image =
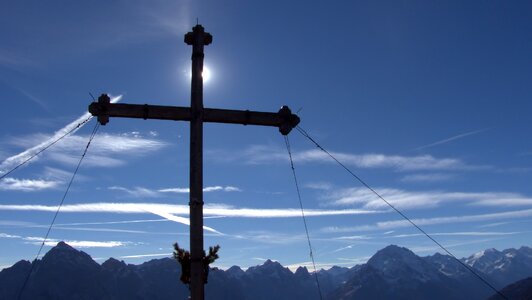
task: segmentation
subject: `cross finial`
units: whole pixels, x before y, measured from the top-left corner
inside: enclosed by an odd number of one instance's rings
[[[198,46],[209,45],[212,41],[212,36],[211,34],[204,31],[204,27],[202,25],[198,24],[192,28],[193,31],[186,34],[184,39],[185,43],[189,45]]]

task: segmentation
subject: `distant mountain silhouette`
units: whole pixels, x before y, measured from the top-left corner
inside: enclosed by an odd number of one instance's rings
[[[188,288],[180,282],[180,265],[171,258],[155,259],[136,266],[111,258],[100,265],[87,254],[61,242],[35,263],[33,272],[22,296],[23,300],[36,299],[101,299],[105,300],[156,299],[188,299]],[[485,299],[494,293],[458,262],[449,256],[438,254],[425,257],[419,257],[406,248],[391,245],[380,250],[365,264],[349,268],[335,266],[328,270],[319,270],[318,276],[325,299]],[[224,271],[216,268],[211,270],[206,288],[206,299],[254,300],[269,299],[281,300],[288,299],[319,299],[314,275],[303,266],[293,272],[274,261],[268,260],[263,264],[243,270],[236,265]],[[527,247],[500,251],[493,249],[482,251],[462,260],[473,268],[484,278],[499,288],[521,279],[532,276],[532,249]],[[31,267],[29,261],[21,261],[0,272],[0,299],[15,299]],[[524,281],[523,285],[506,287],[509,296],[515,290],[524,290],[529,281]]]

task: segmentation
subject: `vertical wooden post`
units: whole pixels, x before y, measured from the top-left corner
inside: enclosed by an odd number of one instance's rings
[[[196,25],[193,30],[185,35],[185,43],[193,46],[192,57],[191,100],[190,144],[190,200],[189,204],[190,210],[190,240],[191,262],[191,276],[190,291],[192,300],[204,300],[204,270],[203,261],[204,253],[203,230],[203,150],[202,144],[203,140],[203,80],[202,76],[204,55],[204,45],[209,45],[212,41],[212,36],[208,33],[204,32],[204,28],[200,25]]]

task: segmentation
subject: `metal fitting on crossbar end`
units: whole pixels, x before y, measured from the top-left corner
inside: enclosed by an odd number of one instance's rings
[[[288,135],[292,129],[298,125],[300,121],[300,119],[297,115],[293,114],[292,113],[288,106],[282,106],[278,113],[282,121],[282,122],[279,126],[279,130],[282,135]]]
[[[89,106],[89,111],[93,116],[97,116],[97,118],[98,122],[102,125],[106,125],[109,121],[109,116],[107,107],[110,103],[110,98],[107,94],[103,94],[99,97],[97,102],[92,102]]]

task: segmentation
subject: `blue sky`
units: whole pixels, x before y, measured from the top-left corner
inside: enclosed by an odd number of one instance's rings
[[[183,35],[199,20],[215,39],[205,50],[211,77],[205,84],[204,101],[207,107],[277,111],[281,105],[288,105],[302,117],[301,126],[386,198],[460,258],[483,249],[530,246],[532,206],[531,80],[532,76],[532,5],[526,1],[337,1],[333,2],[283,1],[95,1],[89,3],[24,1],[0,3],[0,96],[3,105],[0,136],[0,173],[6,172],[22,158],[80,120],[92,100],[89,94],[109,93],[127,103],[189,106],[190,47],[183,43]],[[188,190],[188,123],[180,122],[113,119],[99,130],[52,230],[50,244],[63,239],[101,261],[112,256],[134,264],[169,255],[173,241],[188,246]],[[220,267],[256,265],[269,258],[291,266],[309,264],[307,243],[284,141],[276,129],[234,125],[206,124],[204,133],[205,233],[205,246],[221,244]],[[356,265],[387,244],[399,244],[425,256],[440,250],[363,187],[297,132],[289,134],[318,267]],[[0,182],[0,267],[34,257],[94,125],[95,119]]]

